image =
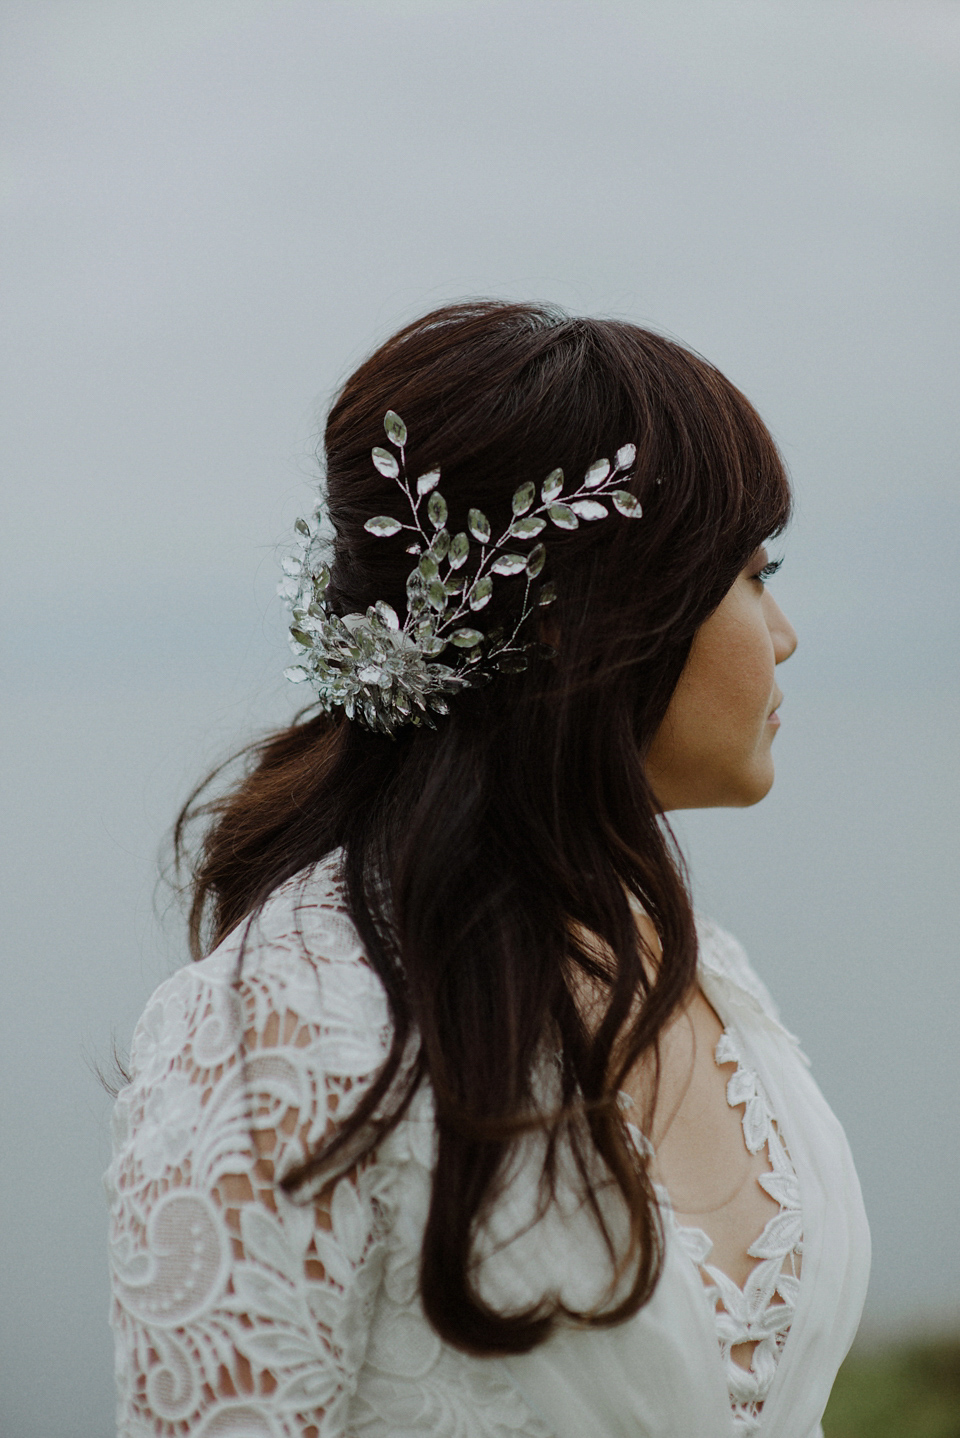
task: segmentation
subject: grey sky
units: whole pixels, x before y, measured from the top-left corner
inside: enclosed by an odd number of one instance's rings
[[[699,900],[741,934],[815,1061],[818,1078],[850,1130],[875,1231],[874,1328],[960,1319],[957,1245],[943,1250],[960,1198],[956,1109],[958,720],[958,222],[960,218],[960,6],[952,0],[701,0],[435,0],[236,0],[7,0],[0,23],[0,110],[6,279],[2,368],[6,817],[5,1000],[0,1018],[6,1101],[2,1257],[9,1292],[0,1340],[0,1417],[23,1438],[91,1438],[111,1430],[100,1175],[106,1107],[81,1060],[128,1033],[152,986],[186,956],[175,924],[158,931],[149,910],[157,849],[177,804],[207,762],[290,710],[275,551],[307,499],[315,430],[334,386],[375,343],[412,315],[455,295],[488,294],[552,299],[574,311],[620,314],[680,337],[718,363],[758,406],[781,444],[798,488],[798,512],[776,589],[802,640],[787,669],[777,789],[759,810],[685,818]]]

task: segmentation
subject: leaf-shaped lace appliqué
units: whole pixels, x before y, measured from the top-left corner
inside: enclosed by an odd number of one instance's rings
[[[714,1051],[717,1065],[736,1063],[736,1070],[727,1083],[726,1096],[731,1107],[743,1105],[742,1127],[746,1148],[754,1155],[766,1147],[770,1170],[756,1179],[765,1192],[779,1205],[780,1211],[770,1219],[746,1253],[757,1261],[742,1290],[726,1272],[709,1262],[713,1241],[701,1229],[673,1223],[680,1246],[701,1271],[714,1312],[737,1438],[749,1438],[759,1432],[762,1405],[770,1389],[794,1315],[798,1293],[803,1230],[799,1187],[794,1167],[778,1129],[771,1106],[757,1075],[744,1062],[740,1045],[729,1029],[725,1029]],[[748,1368],[734,1360],[733,1349],[754,1344]]]

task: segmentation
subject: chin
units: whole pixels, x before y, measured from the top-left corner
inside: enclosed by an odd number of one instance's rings
[[[744,808],[756,805],[768,794],[773,785],[774,777],[771,773],[762,778],[758,777],[714,785],[700,790],[690,790],[674,795],[671,800],[660,805],[661,812],[671,812],[682,810],[735,807]]]
[[[773,785],[775,776],[772,761],[767,761],[749,769],[728,773],[713,787],[709,797],[705,796],[699,803],[692,803],[685,807],[733,807],[744,808],[754,806],[766,797]]]
[[[750,807],[759,803],[769,792],[773,785],[775,775],[772,756],[768,753],[754,758],[753,763],[720,762],[703,759],[676,783],[663,782],[659,806],[661,812],[696,809],[735,807]],[[652,781],[656,792],[658,776],[654,775]]]
[[[744,778],[739,797],[727,801],[731,806],[742,807],[750,807],[760,802],[770,791],[773,786],[775,776],[772,763],[764,767],[763,771]]]

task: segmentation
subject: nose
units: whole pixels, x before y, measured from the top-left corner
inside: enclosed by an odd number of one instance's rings
[[[798,641],[797,635],[793,627],[770,593],[766,591],[764,597],[767,602],[767,622],[774,648],[775,662],[780,664],[790,657],[796,649]]]

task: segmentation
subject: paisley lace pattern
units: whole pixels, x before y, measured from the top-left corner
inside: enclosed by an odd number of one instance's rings
[[[765,1192],[779,1204],[780,1212],[772,1217],[746,1252],[758,1261],[742,1290],[727,1273],[709,1262],[713,1242],[701,1229],[673,1223],[679,1242],[699,1268],[715,1311],[716,1329],[722,1353],[737,1438],[750,1438],[759,1432],[761,1407],[770,1389],[794,1314],[799,1288],[799,1262],[802,1251],[802,1214],[797,1176],[780,1134],[769,1102],[756,1074],[745,1065],[739,1044],[730,1029],[725,1029],[714,1052],[718,1066],[733,1063],[737,1066],[727,1085],[727,1101],[733,1107],[744,1105],[742,1124],[746,1147],[754,1156],[766,1147],[771,1170],[756,1179]],[[743,1344],[755,1344],[748,1369],[733,1359],[732,1349]]]

